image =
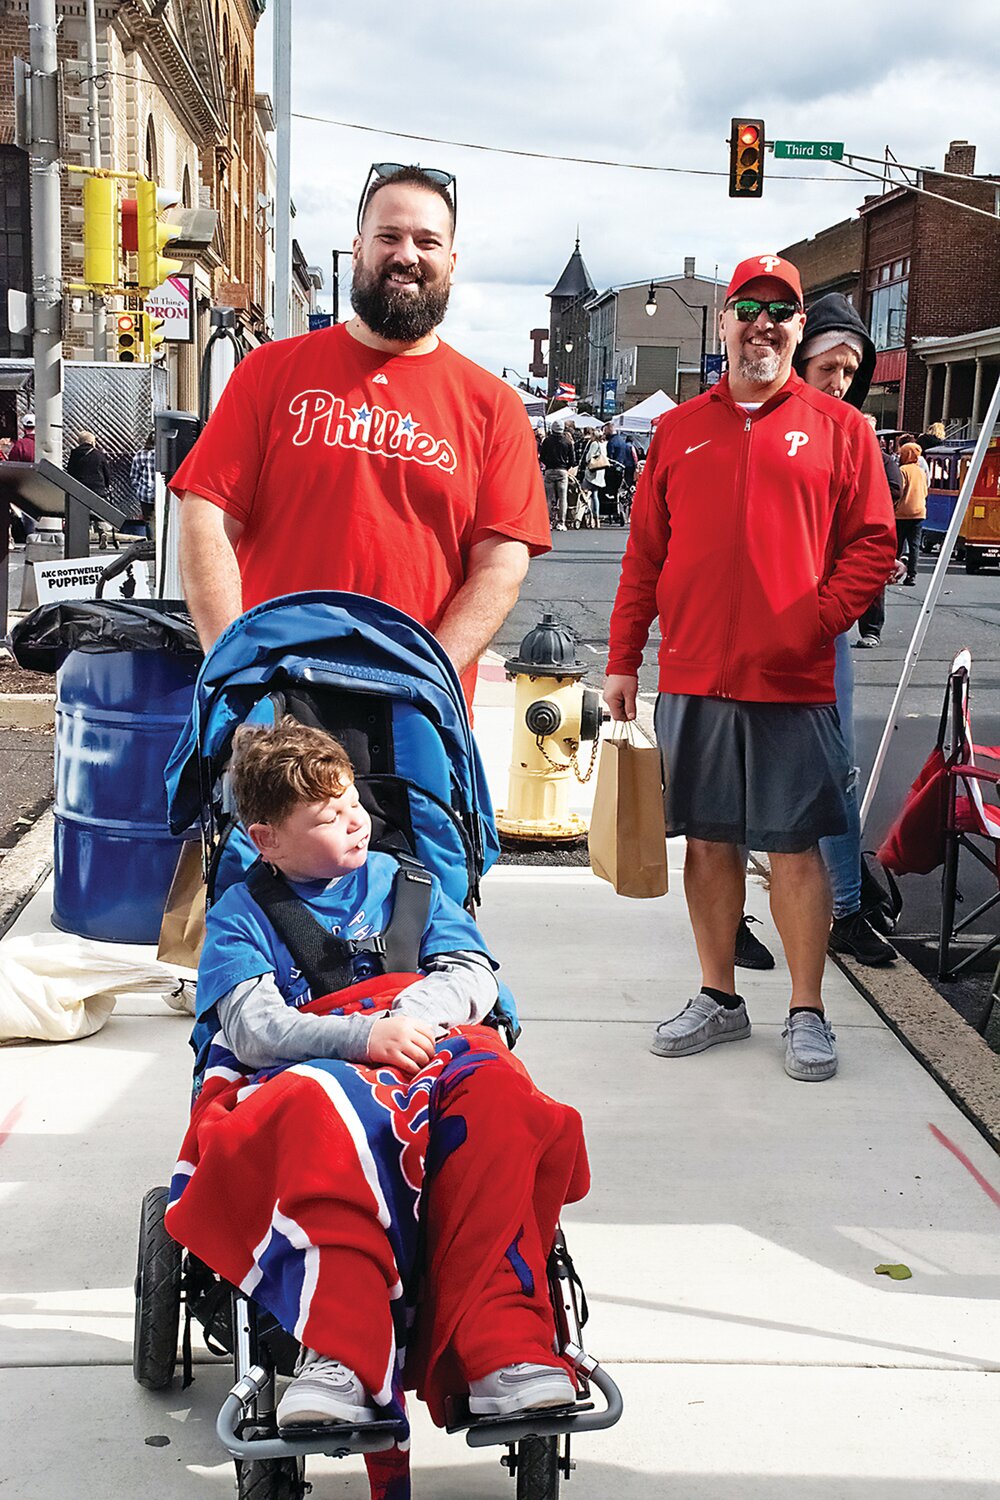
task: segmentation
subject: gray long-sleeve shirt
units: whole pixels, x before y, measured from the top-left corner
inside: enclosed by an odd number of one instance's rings
[[[215,1004],[225,1043],[244,1066],[260,1069],[281,1062],[300,1062],[316,1057],[337,1058],[353,1062],[366,1062],[370,1029],[386,1011],[342,1017],[303,1012],[286,1003],[271,972],[238,983]],[[424,961],[425,975],[399,993],[392,1005],[391,1014],[402,1014],[445,1028],[484,1020],[497,1000],[498,986],[489,957],[480,952],[461,951],[436,955]]]

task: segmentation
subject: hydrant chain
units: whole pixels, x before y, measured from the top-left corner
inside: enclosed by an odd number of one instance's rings
[[[600,744],[599,737],[593,741],[589,766],[585,774],[581,774],[577,758],[577,749],[573,750],[567,762],[560,763],[553,760],[546,750],[543,743],[543,736],[539,735],[536,738],[536,746],[543,757],[554,769],[563,770],[568,767],[572,769],[577,780],[581,784],[586,784],[592,777],[596,764]]]

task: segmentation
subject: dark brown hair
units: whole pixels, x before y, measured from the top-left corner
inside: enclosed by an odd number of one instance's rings
[[[454,200],[443,183],[437,182],[418,166],[405,166],[386,176],[377,178],[366,194],[359,221],[363,223],[367,211],[377,193],[384,188],[398,185],[415,187],[437,195],[445,202],[448,208],[451,231],[454,236],[456,225],[456,213]]]
[[[275,728],[243,726],[236,730],[231,768],[232,789],[240,819],[247,828],[256,823],[276,824],[291,814],[297,806],[326,801],[343,793],[353,780],[353,768],[344,747],[326,732],[302,724],[286,715]]]

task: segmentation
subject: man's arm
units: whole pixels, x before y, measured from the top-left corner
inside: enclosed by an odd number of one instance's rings
[[[831,639],[858,620],[891,576],[896,550],[896,537],[893,506],[879,448],[873,433],[866,426],[859,436],[852,490],[842,503],[836,529],[837,548],[829,576],[819,592],[820,623],[826,638]]]
[[[460,675],[476,662],[514,606],[528,568],[529,550],[525,543],[495,534],[475,544],[470,551],[466,581],[452,600],[436,632],[437,640],[451,659]]]
[[[243,612],[241,579],[234,548],[243,531],[242,524],[211,502],[188,491],[184,496],[180,508],[179,561],[185,596],[203,649],[207,652],[221,634]]]

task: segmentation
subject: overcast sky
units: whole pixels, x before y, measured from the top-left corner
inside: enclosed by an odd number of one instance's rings
[[[731,0],[631,0],[613,21],[603,0],[552,7],[516,0],[490,6],[439,0],[432,6],[394,0],[349,6],[325,0],[293,0],[293,111],[377,128],[373,133],[294,119],[292,139],[293,231],[309,260],[324,269],[323,305],[329,306],[330,249],[350,247],[359,192],[372,160],[420,163],[453,171],[459,182],[458,268],[444,335],[452,344],[498,374],[504,364],[525,373],[530,354],[528,329],[548,324],[548,293],[572,251],[578,224],[584,257],[597,287],[680,273],[685,255],[695,255],[699,273],[726,275],[742,255],[775,249],[851,215],[872,185],[838,167],[768,162],[762,201],[732,201],[727,194],[729,121],[737,113],[764,117],[768,138],[842,140],[850,151],[880,157],[887,143],[900,161],[940,167],[949,140],[965,138],[978,144],[977,171],[1000,173],[1000,32],[993,0],[954,0],[951,5],[914,0],[846,0],[818,11],[798,0],[741,6]],[[496,147],[719,172],[719,177],[628,170],[531,159],[393,137],[390,130]],[[258,29],[258,87],[271,92],[271,12]],[[781,179],[790,173],[815,174],[817,181]]]

